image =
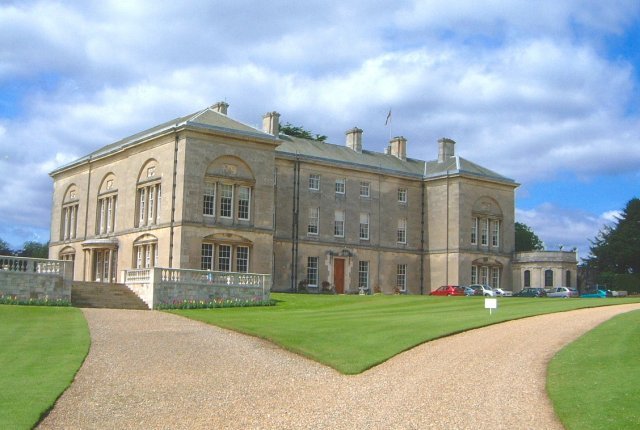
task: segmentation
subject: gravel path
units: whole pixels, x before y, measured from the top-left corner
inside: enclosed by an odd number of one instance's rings
[[[162,312],[97,309],[83,309],[91,330],[92,346],[85,362],[72,384],[38,428],[45,429],[438,429],[561,429],[545,391],[546,365],[555,352],[580,335],[617,314],[640,308],[640,303],[574,311],[524,319],[475,330],[420,345],[358,376],[344,376],[331,369],[283,350],[268,342]]]

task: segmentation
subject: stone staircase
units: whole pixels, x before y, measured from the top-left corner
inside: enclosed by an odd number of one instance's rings
[[[111,283],[89,282],[82,282],[74,281],[72,286],[71,297],[71,304],[76,307],[97,308],[128,309],[149,310],[148,306],[132,291],[123,284]]]

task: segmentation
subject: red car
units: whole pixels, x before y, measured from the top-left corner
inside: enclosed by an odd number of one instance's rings
[[[435,290],[430,293],[430,295],[441,296],[464,296],[464,289],[458,286],[453,286],[450,285],[446,286],[442,286]]]

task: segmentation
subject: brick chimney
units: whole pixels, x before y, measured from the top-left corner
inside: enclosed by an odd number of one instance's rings
[[[210,107],[212,110],[221,114],[226,115],[227,115],[227,110],[229,106],[229,104],[225,102],[219,102]]]
[[[455,146],[455,141],[451,139],[447,138],[442,138],[438,140],[439,147],[438,158],[438,163],[442,163],[455,155],[454,144]]]
[[[402,160],[406,160],[406,145],[407,139],[402,136],[398,136],[393,138],[390,142],[389,147],[389,153],[394,156]]]
[[[279,123],[280,113],[273,111],[266,113],[263,117],[263,126],[262,128],[264,132],[270,134],[274,136],[279,136]]]
[[[355,151],[361,154],[362,150],[362,136],[363,130],[356,127],[353,128],[345,132],[346,136],[346,146]]]

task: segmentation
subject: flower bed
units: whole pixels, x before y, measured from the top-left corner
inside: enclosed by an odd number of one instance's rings
[[[64,306],[66,307],[71,306],[71,302],[66,300],[61,299],[57,299],[51,300],[46,296],[41,299],[20,299],[15,295],[0,295],[0,304],[9,305],[16,305],[39,306]]]
[[[198,300],[190,300],[174,301],[170,303],[164,302],[157,305],[156,309],[162,310],[179,309],[201,309],[224,308],[239,307],[262,306],[274,306],[276,302],[275,300],[262,300],[261,298],[257,298],[249,300],[237,299],[215,299],[210,301]]]

